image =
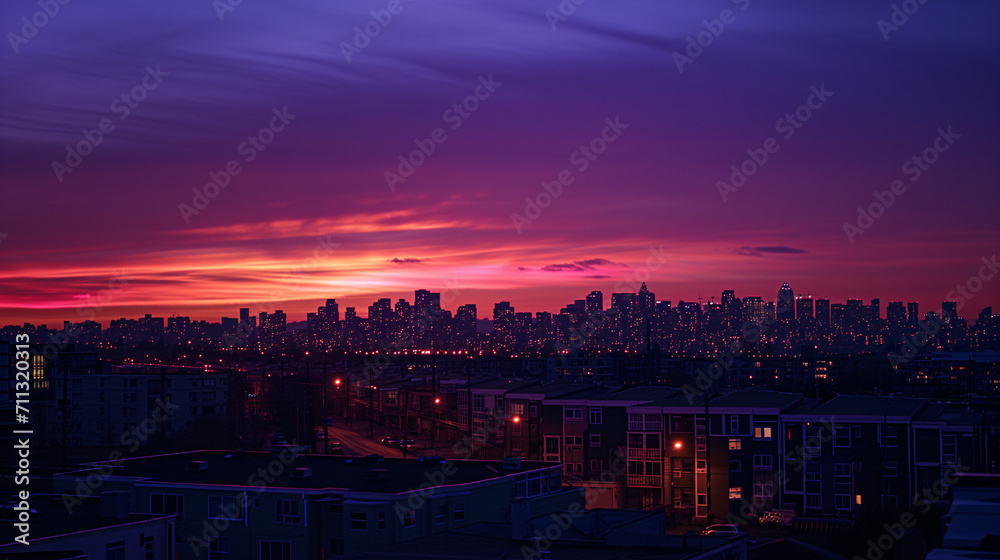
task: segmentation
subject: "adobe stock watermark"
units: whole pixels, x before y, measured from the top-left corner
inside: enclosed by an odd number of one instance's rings
[[[202,189],[196,187],[192,189],[194,194],[190,205],[179,203],[178,209],[186,225],[190,224],[192,216],[196,216],[208,206],[211,200],[217,197],[231,182],[232,178],[242,173],[243,169],[238,159],[230,159],[221,171],[212,171],[208,173],[210,181],[204,185]],[[254,134],[250,135],[236,147],[236,152],[243,157],[244,163],[250,163],[274,141],[276,134],[283,131],[298,116],[288,112],[287,106],[272,109],[272,116],[267,126],[262,127]]]
[[[15,32],[8,32],[7,37],[15,54],[19,54],[21,46],[26,44],[37,36],[40,30],[48,25],[48,23],[60,13],[60,7],[68,4],[71,0],[40,0],[36,3],[41,9],[33,13],[30,17],[26,16],[21,18],[22,25],[19,34]]]
[[[51,164],[52,169],[58,181],[62,183],[65,175],[71,173],[90,155],[103,143],[106,135],[114,131],[117,126],[111,118],[105,117],[98,122],[95,128],[81,130],[83,139],[75,144],[66,144],[66,156],[62,162],[54,160]],[[170,73],[162,71],[159,64],[154,67],[146,65],[146,73],[137,85],[122,94],[110,103],[110,111],[118,116],[120,121],[124,121],[148,97],[150,92],[156,89]]]
[[[717,181],[716,186],[724,202],[728,201],[728,195],[737,191],[768,162],[769,156],[776,153],[781,147],[775,137],[767,137],[760,148],[747,148],[746,153],[749,157],[739,164],[738,169],[736,164],[730,166],[731,173],[728,181]],[[825,89],[825,83],[818,86],[810,86],[811,92],[804,103],[791,112],[780,118],[775,122],[774,129],[776,133],[783,133],[783,140],[790,140],[798,130],[813,117],[814,113],[823,107],[834,93]]]
[[[683,54],[674,50],[672,57],[679,73],[683,73],[685,64],[691,64],[697,58],[703,54],[704,50],[713,44],[715,40],[723,34],[725,26],[736,22],[736,13],[727,8],[721,10],[717,19],[703,20],[702,24],[706,28],[693,36],[689,35],[686,39],[687,45]],[[739,11],[745,11],[749,5],[749,0],[730,0],[739,6]]]
[[[865,233],[874,225],[876,219],[880,218],[894,203],[897,197],[905,193],[907,189],[906,183],[899,179],[895,179],[890,185],[889,190],[881,191],[873,191],[873,195],[876,200],[869,204],[867,208],[857,207],[858,215],[855,223],[845,222],[843,228],[849,242],[853,245],[856,237]],[[937,136],[928,147],[918,154],[905,161],[901,167],[902,173],[908,176],[911,183],[915,182],[938,161],[940,154],[949,150],[961,135],[952,132],[950,125],[946,129],[940,126],[937,130]]]
[[[548,23],[553,31],[557,30],[557,24],[567,21],[568,17],[575,13],[577,7],[586,2],[586,0],[561,0],[555,10],[551,9],[547,9],[544,14]]]
[[[909,21],[909,17],[915,14],[921,6],[925,4],[928,0],[904,0],[900,5],[892,4],[889,20],[879,19],[876,24],[885,41],[888,41],[890,32],[895,32]]]
[[[416,169],[423,165],[431,155],[435,153],[438,145],[443,144],[448,138],[444,129],[439,127],[433,129],[426,139],[414,139],[415,149],[407,155],[400,154],[397,158],[399,162],[395,172],[390,170],[383,173],[390,191],[395,192],[397,184],[402,184],[415,173]],[[458,130],[467,119],[480,108],[481,102],[488,100],[502,83],[494,80],[492,74],[485,76],[479,75],[478,84],[472,93],[443,112],[442,118],[445,123],[450,125],[452,131]]]
[[[69,514],[73,513],[74,508],[82,504],[82,499],[90,496],[101,487],[103,480],[112,474],[115,467],[120,466],[125,453],[115,448],[109,454],[107,460],[102,462],[96,473],[91,474],[86,477],[76,476],[75,495],[64,494],[61,501]],[[168,401],[164,403],[161,399],[155,398],[156,409],[147,417],[130,429],[123,432],[119,438],[122,445],[128,445],[127,453],[133,453],[159,429],[159,425],[167,420],[179,406]]]
[[[287,298],[289,292],[293,292],[299,289],[305,274],[317,268],[322,260],[328,259],[341,244],[332,241],[332,233],[322,237],[316,237],[317,244],[313,249],[312,257],[303,260],[281,277],[282,289],[273,290],[269,295],[269,301],[255,303],[253,306],[256,313],[264,312],[275,313],[277,304]],[[235,333],[224,333],[222,342],[233,351],[245,344],[253,334],[254,327],[248,324],[240,323]]]
[[[389,0],[385,9],[370,12],[372,18],[362,26],[357,26],[353,28],[355,32],[352,43],[343,42],[339,45],[345,60],[350,64],[353,56],[360,54],[364,48],[370,45],[372,40],[378,36],[392,21],[393,15],[397,15],[403,11],[404,7],[400,0]]]
[[[997,260],[996,254],[993,254],[988,261],[987,257],[981,257],[982,266],[980,266],[976,274],[971,275],[964,283],[960,283],[946,295],[946,301],[956,301],[956,311],[960,311],[964,306],[966,302],[972,300],[978,292],[982,290],[984,283],[992,279],[1000,269],[1000,264]]]
[[[543,210],[549,207],[563,192],[563,187],[571,185],[575,181],[575,177],[570,169],[563,169],[556,176],[555,180],[541,182],[542,188],[534,198],[525,197],[525,207],[523,216],[515,212],[510,215],[515,230],[520,234],[525,226],[530,225],[541,216]],[[586,171],[595,160],[606,151],[609,145],[615,142],[630,125],[620,122],[620,116],[615,115],[614,119],[604,118],[605,125],[600,134],[581,146],[570,154],[569,161],[579,173]]]

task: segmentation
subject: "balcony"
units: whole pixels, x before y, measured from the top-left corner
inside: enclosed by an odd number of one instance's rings
[[[662,488],[662,477],[659,475],[635,475],[629,474],[627,479],[628,487],[639,487]]]
[[[941,463],[944,465],[957,465],[957,454],[942,454]]]
[[[651,460],[658,461],[662,458],[662,453],[660,449],[629,448],[627,450],[627,458],[631,460]]]

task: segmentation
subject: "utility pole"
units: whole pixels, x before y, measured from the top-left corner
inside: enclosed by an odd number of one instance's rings
[[[330,439],[326,422],[328,410],[327,403],[327,388],[328,384],[327,367],[327,357],[325,352],[324,355],[322,374],[322,422],[325,446],[325,454],[329,454],[330,450],[329,443],[329,439]]]
[[[437,393],[436,368],[436,352],[432,349],[432,393],[431,410],[430,408],[432,425],[431,434],[431,446],[433,447],[436,439],[437,425],[437,404],[438,400]]]
[[[370,438],[374,438],[374,400],[373,377],[373,372],[371,367],[369,367],[369,415]]]

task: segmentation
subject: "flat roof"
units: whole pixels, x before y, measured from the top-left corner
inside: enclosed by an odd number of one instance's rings
[[[337,490],[341,491],[392,494],[407,492],[429,482],[438,487],[429,476],[439,473],[443,466],[437,459],[397,458],[370,459],[362,457],[319,455],[300,455],[296,457],[286,453],[283,460],[269,452],[246,452],[211,450],[196,451],[123,459],[119,462],[111,476],[133,477],[159,483],[186,485],[207,485],[247,487],[264,486],[273,489]],[[454,471],[441,485],[457,485],[497,479],[522,472],[560,466],[557,462],[521,461],[519,470],[504,470],[502,461],[452,460]],[[292,473],[299,468],[311,468],[311,477],[293,477]],[[203,470],[188,470],[191,461],[204,461],[208,466]],[[89,466],[102,463],[90,463],[87,468],[72,473],[73,477],[95,470]],[[269,482],[259,473],[266,473],[273,478]],[[283,469],[276,475],[278,468],[273,466],[276,461]]]
[[[837,396],[811,410],[808,414],[831,417],[842,416],[892,416],[896,417],[905,416],[912,417],[918,414],[929,403],[927,399],[886,396]]]
[[[774,408],[783,411],[791,407],[803,399],[803,395],[799,393],[792,393],[772,391],[764,391],[745,390],[730,392],[710,400],[709,407],[752,408]]]

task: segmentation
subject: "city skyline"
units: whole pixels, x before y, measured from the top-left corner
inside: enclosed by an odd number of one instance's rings
[[[112,303],[120,317],[144,309],[162,315],[221,316],[230,308],[274,299],[307,300],[296,313],[329,296],[354,302],[402,296],[418,285],[438,290],[457,280],[467,302],[512,301],[518,307],[552,310],[595,286],[607,292],[659,250],[671,256],[646,280],[659,292],[691,300],[732,287],[762,295],[784,280],[835,301],[881,293],[909,301],[938,302],[995,255],[998,162],[994,158],[997,122],[996,4],[967,2],[923,6],[895,31],[877,23],[892,18],[891,7],[857,1],[801,8],[793,3],[722,2],[718,5],[586,4],[553,19],[547,6],[528,2],[467,6],[407,3],[384,24],[372,18],[387,4],[264,6],[244,4],[219,12],[208,2],[188,0],[149,12],[97,2],[84,18],[67,6],[35,35],[23,29],[35,6],[5,5],[0,13],[3,28],[21,37],[4,55],[2,105],[19,108],[0,117],[5,207],[45,211],[6,211],[0,229],[0,321],[50,321],[102,290],[121,269],[133,278]],[[973,304],[1000,306],[1000,281],[985,281]],[[365,25],[378,34],[358,38]]]
[[[496,307],[508,306],[520,313],[526,312],[530,314],[548,313],[554,316],[584,301],[588,313],[597,310],[609,310],[616,306],[612,296],[616,294],[640,294],[645,287],[655,304],[666,303],[676,307],[678,303],[697,304],[699,309],[706,310],[710,304],[725,306],[727,292],[745,306],[749,300],[756,300],[756,305],[771,305],[777,319],[800,320],[803,316],[816,317],[820,310],[813,305],[821,301],[826,303],[825,313],[829,313],[832,306],[844,306],[854,300],[867,309],[874,305],[878,318],[890,319],[889,311],[893,304],[900,304],[899,309],[909,316],[916,314],[921,321],[930,312],[940,317],[948,311],[946,307],[952,303],[957,317],[964,319],[971,325],[975,324],[983,311],[992,310],[992,305],[979,306],[966,300],[945,300],[936,304],[902,299],[874,297],[855,297],[839,300],[816,296],[810,292],[794,294],[782,315],[782,298],[786,289],[794,290],[786,281],[776,292],[776,296],[771,298],[754,294],[744,294],[732,289],[723,290],[719,296],[713,295],[691,299],[660,297],[644,283],[635,291],[610,292],[606,294],[603,290],[592,290],[582,298],[574,298],[561,305],[556,305],[543,309],[526,309],[509,300],[499,300],[482,304],[462,300],[459,290],[447,289],[442,292],[419,288],[399,297],[381,297],[370,300],[359,298],[332,298],[300,301],[293,309],[310,306],[299,316],[287,310],[280,301],[264,302],[229,309],[227,313],[215,317],[185,315],[177,312],[167,315],[159,315],[153,311],[139,309],[136,315],[115,317],[95,307],[81,305],[75,317],[67,317],[57,322],[79,323],[90,318],[105,327],[116,319],[136,319],[150,316],[161,319],[180,317],[211,323],[240,316],[245,309],[250,317],[256,317],[262,312],[269,314],[281,311],[290,323],[305,323],[308,315],[333,302],[344,313],[351,308],[355,316],[362,319],[371,319],[371,310],[381,302],[388,301],[391,307],[401,302],[416,307],[421,291],[435,296],[441,310],[452,312],[471,306],[477,310],[477,320],[492,321]],[[26,321],[20,323],[0,323],[0,327],[31,323]],[[108,320],[98,320],[103,314]],[[364,305],[355,301],[368,301]],[[806,299],[811,304],[802,305]],[[44,323],[36,326],[48,326]]]

